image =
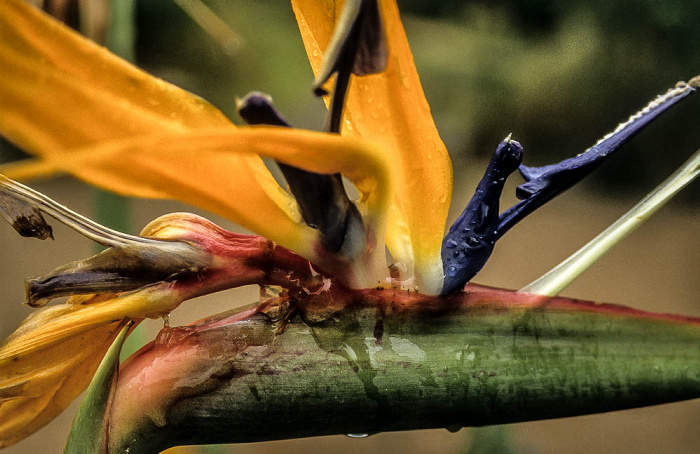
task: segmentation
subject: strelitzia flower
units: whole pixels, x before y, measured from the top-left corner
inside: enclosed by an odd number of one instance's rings
[[[186,299],[247,283],[282,287],[287,301],[305,301],[305,317],[322,319],[368,288],[402,288],[430,295],[458,293],[487,261],[497,239],[522,218],[584,177],[635,133],[696,88],[698,78],[669,90],[580,156],[543,168],[522,167],[523,147],[509,136],[498,147],[471,203],[444,236],[452,189],[452,166],[425,99],[394,1],[346,1],[342,9],[326,2],[291,1],[316,78],[315,91],[329,103],[329,120],[323,133],[290,128],[264,95],[250,95],[240,102],[241,115],[252,127],[236,127],[207,102],[140,71],[19,0],[2,0],[0,8],[0,132],[38,160],[1,169],[14,179],[62,170],[99,187],[130,196],[177,199],[222,215],[262,236],[232,234],[195,215],[175,214],[152,221],[137,238],[103,228],[17,183],[3,178],[0,193],[3,215],[21,232],[41,239],[52,236],[43,214],[52,216],[109,248],[100,255],[55,270],[50,275],[29,281],[27,303],[39,307],[54,297],[71,295],[66,303],[40,309],[0,346],[0,445],[11,444],[42,426],[65,407],[86,386],[111,342],[131,322],[166,316]],[[521,202],[499,214],[499,199],[506,177],[519,169],[527,182],[518,189]],[[290,191],[278,185],[260,157],[276,159],[289,181]],[[354,202],[344,192],[341,174],[354,184],[361,196]],[[335,74],[335,85],[327,82]]]
[[[4,136],[41,159],[33,164],[3,170],[9,177],[21,178],[25,174],[64,170],[101,187],[132,196],[181,199],[227,217],[292,250],[351,287],[386,285],[385,231],[394,258],[407,270],[401,278],[407,279],[415,273],[418,287],[435,294],[441,289],[440,241],[449,203],[451,172],[449,160],[429,114],[394,4],[382,5],[383,18],[393,55],[386,72],[371,76],[364,86],[353,86],[348,99],[345,130],[364,135],[365,141],[330,134],[267,127],[235,128],[222,114],[201,99],[145,74],[19,0],[0,3],[0,64],[3,68],[0,92],[0,129]],[[341,173],[355,184],[361,198],[355,202],[365,222],[358,241],[362,247],[336,255],[325,250],[319,231],[303,222],[295,199],[275,182],[259,155],[309,171],[327,174]],[[157,284],[110,299],[111,294],[91,297],[71,299],[62,309],[75,312],[107,333],[106,321],[164,315],[184,298],[180,295],[174,296],[169,285]],[[52,319],[67,329],[72,323],[54,307],[42,311],[4,344],[3,363],[8,368],[16,358],[30,358],[33,351],[44,361],[51,357],[49,336],[57,339],[64,355],[54,355],[51,361],[61,363],[77,344],[62,342],[73,333],[44,323]],[[50,413],[35,402],[53,400],[46,387],[33,391],[16,385],[35,377],[15,377],[6,382],[7,394],[0,411],[16,414],[21,401],[33,423],[16,435],[15,421],[3,432],[4,443],[9,443],[39,427],[74,398],[87,381],[72,385],[68,396]],[[141,310],[120,309],[106,317],[85,314],[96,310],[94,297],[115,309],[125,297],[130,305],[137,299],[145,304]],[[324,30],[307,30],[304,35],[324,47],[330,38],[332,19],[324,14],[306,25],[327,24]],[[358,89],[375,93],[376,111],[386,117],[377,119],[359,106]],[[83,377],[89,377],[100,355],[95,342]],[[110,326],[101,352],[119,330],[120,326]],[[314,14],[305,2],[296,5],[298,15]],[[387,122],[388,117],[407,118],[411,114],[412,124]],[[166,235],[159,238],[189,241],[193,239]],[[49,331],[44,337],[35,334],[42,327]],[[422,213],[429,208],[433,215],[427,219]],[[396,74],[402,73],[402,83],[396,84]],[[31,395],[31,405],[22,399]],[[165,301],[155,305],[152,298]],[[150,227],[142,235],[152,235]]]
[[[225,216],[302,255],[322,268],[335,269],[338,261],[349,261],[344,280],[356,288],[385,282],[384,231],[394,259],[407,265],[409,276],[416,262],[418,286],[434,294],[440,291],[440,244],[451,192],[450,159],[440,141],[421,90],[402,29],[396,11],[384,17],[394,58],[385,73],[366,77],[362,85],[354,84],[349,93],[345,119],[350,136],[361,134],[366,141],[307,131],[265,128],[235,128],[223,115],[204,101],[149,76],[17,1],[3,3],[3,43],[9,43],[3,51],[4,74],[1,128],[6,137],[42,159],[40,166],[66,170],[86,181],[129,196],[177,198]],[[365,217],[367,246],[355,257],[339,257],[324,253],[317,230],[302,222],[295,199],[276,183],[258,155],[270,156],[281,162],[319,173],[341,173],[353,182],[362,195],[357,204]],[[377,107],[373,116],[360,107],[360,92]],[[331,36],[314,30],[305,35],[323,46]],[[42,77],[53,95],[34,90],[31,83]],[[88,118],[67,118],[66,111],[90,112]],[[21,178],[26,167],[5,174]],[[387,118],[410,118],[411,122],[389,122]],[[403,79],[398,86],[395,76],[400,72]],[[428,219],[422,214],[429,209],[432,214]],[[298,15],[306,7],[298,4]]]

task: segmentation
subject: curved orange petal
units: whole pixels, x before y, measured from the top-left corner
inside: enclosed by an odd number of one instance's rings
[[[379,74],[353,78],[347,97],[343,134],[360,136],[379,144],[398,168],[398,179],[394,196],[395,207],[391,210],[387,234],[387,243],[396,260],[411,264],[415,259],[415,272],[424,292],[438,293],[442,286],[442,263],[440,253],[452,188],[452,171],[450,159],[437,131],[424,95],[394,0],[378,0],[387,35],[389,57],[386,71]],[[325,50],[329,42],[340,7],[336,1],[291,0],[308,56],[315,73],[319,71]]]
[[[0,133],[22,148],[43,158],[43,162],[8,166],[3,169],[9,177],[17,177],[45,174],[58,166],[49,164],[69,159],[74,150],[99,143],[147,134],[178,133],[201,127],[233,126],[223,114],[205,101],[146,73],[117,57],[20,0],[2,0],[0,6]],[[245,154],[217,157],[210,154],[208,158],[212,167],[222,169],[215,175],[208,175],[200,171],[200,161],[193,155],[160,170],[186,185],[181,191],[193,191],[186,201],[219,212],[218,203],[246,194],[251,205],[260,212],[254,224],[267,223],[298,237],[308,237],[308,230],[301,225],[295,200],[279,187],[258,155]],[[170,192],[161,188],[148,169],[141,169],[128,187],[111,184],[108,189],[133,196],[160,198],[173,197]],[[209,187],[219,186],[219,191],[198,200],[197,183],[210,181]],[[106,187],[86,169],[72,168],[73,174],[98,186]],[[157,159],[151,159],[150,166],[158,166]]]
[[[255,172],[236,167],[232,157],[249,154],[263,155],[300,168],[319,173],[342,173],[354,183],[361,195],[359,205],[369,231],[367,242],[370,246],[366,256],[356,264],[356,286],[374,285],[387,274],[383,246],[387,210],[395,177],[394,169],[381,150],[364,142],[345,138],[332,134],[273,127],[253,127],[241,128],[226,127],[192,131],[187,133],[151,135],[107,143],[74,152],[70,158],[57,161],[55,165],[80,176],[89,182],[128,194],[131,186],[150,185],[174,198],[201,206],[233,220],[323,266],[325,260],[334,260],[318,249],[317,230],[297,223],[291,228],[274,221],[265,204],[258,201],[255,194],[238,186],[237,174]]]
[[[20,161],[16,161],[0,165],[0,174],[7,175],[12,175],[12,179],[19,181],[27,180],[37,178],[50,176],[56,173],[60,169],[55,169],[52,164],[40,159],[24,159]]]
[[[205,101],[146,73],[85,38],[21,0],[4,0],[0,5],[0,67],[4,68],[0,76],[0,123],[4,135],[24,149],[38,155],[71,149],[104,140],[111,140],[151,132],[179,131],[199,127],[231,124],[224,115]]]

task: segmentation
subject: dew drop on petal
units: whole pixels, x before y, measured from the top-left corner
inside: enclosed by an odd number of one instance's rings
[[[467,245],[473,247],[478,246],[480,243],[479,239],[475,237],[468,237],[466,241]]]

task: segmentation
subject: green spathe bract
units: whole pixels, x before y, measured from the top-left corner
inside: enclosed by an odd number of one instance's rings
[[[108,422],[104,416],[111,405],[114,387],[118,376],[118,368],[120,352],[129,331],[133,324],[129,322],[121,331],[108,350],[86,392],[78,412],[75,418],[63,454],[103,453],[107,442],[106,438]]]
[[[296,316],[278,336],[275,323],[263,314],[220,315],[197,326],[163,330],[157,340],[124,363],[111,414],[109,452],[156,452],[171,446],[187,444],[236,443],[346,433],[358,434],[400,430],[478,426],[589,414],[700,397],[700,319],[652,314],[617,306],[544,297],[470,286],[467,293],[446,297],[413,296],[388,290],[368,292],[362,300],[320,323],[308,323]]]

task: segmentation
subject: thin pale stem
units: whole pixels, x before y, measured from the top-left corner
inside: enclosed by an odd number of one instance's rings
[[[544,275],[519,291],[550,296],[556,296],[613,247],[648,219],[682,189],[700,175],[700,150],[698,150],[685,164],[630,210],[604,231],[567,259]]]
[[[111,229],[93,221],[69,209],[41,193],[19,183],[0,175],[0,192],[4,193],[53,217],[84,236],[104,246],[122,246],[132,244],[154,244],[162,245],[162,241],[130,235]]]

